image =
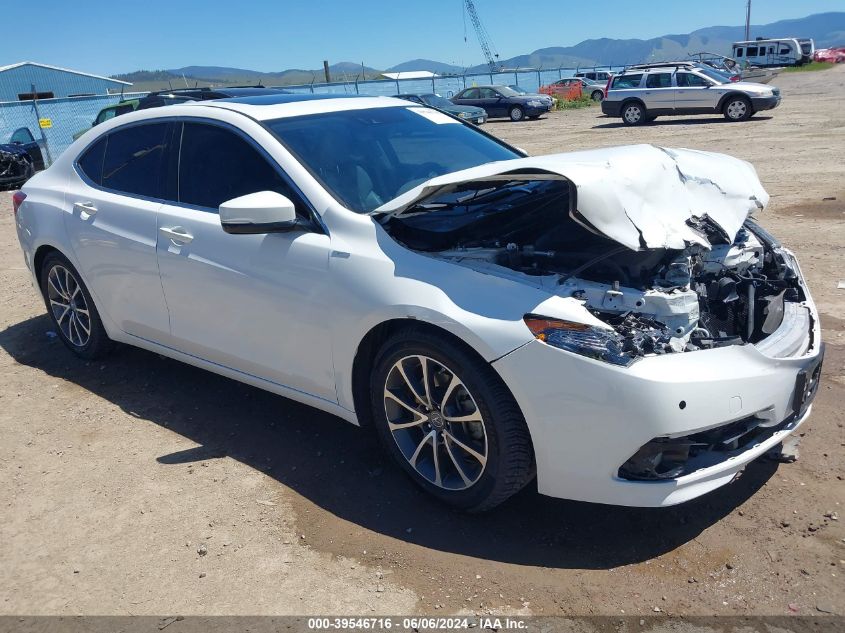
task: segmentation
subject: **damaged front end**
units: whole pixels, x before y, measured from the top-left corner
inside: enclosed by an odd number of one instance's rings
[[[795,357],[806,353],[813,343],[808,297],[793,256],[749,217],[769,200],[750,165],[732,158],[701,152],[638,146],[496,163],[464,180],[459,174],[440,177],[378,210],[379,222],[397,240],[413,250],[491,274],[511,277],[579,302],[590,315],[581,323],[557,320],[550,315],[526,314],[525,322],[535,337],[553,346],[624,367],[646,356],[689,352],[731,345],[755,344],[774,357]]]

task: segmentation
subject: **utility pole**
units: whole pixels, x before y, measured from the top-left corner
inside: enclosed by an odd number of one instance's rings
[[[745,35],[745,40],[750,42],[750,30],[751,8],[751,0],[747,0],[746,7]]]

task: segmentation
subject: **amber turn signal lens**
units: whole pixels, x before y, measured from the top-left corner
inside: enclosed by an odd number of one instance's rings
[[[524,322],[535,337],[542,341],[546,341],[547,331],[552,330],[585,331],[590,329],[590,326],[580,323],[557,319],[553,319],[532,314],[524,316]]]

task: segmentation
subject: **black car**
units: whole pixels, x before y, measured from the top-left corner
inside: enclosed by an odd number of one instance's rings
[[[456,105],[447,99],[439,95],[432,93],[421,93],[419,94],[410,93],[397,95],[398,98],[429,106],[448,113],[452,115],[479,125],[483,124],[488,118],[485,110],[479,107]]]
[[[37,171],[44,169],[45,165],[41,146],[27,127],[21,127],[14,131],[7,143],[0,144],[0,189],[11,189],[18,188]]]
[[[152,92],[140,99],[137,108],[138,110],[176,104],[191,101],[199,101],[239,97],[284,94],[289,94],[289,91],[277,88],[271,88],[260,86],[237,86],[239,87],[201,88],[192,88],[165,90]]]
[[[509,87],[502,85],[491,85],[487,86],[477,86],[466,88],[451,98],[452,102],[458,105],[482,107],[486,112],[489,118],[500,117],[508,117],[513,121],[520,121],[526,118],[535,119],[552,109],[550,103],[538,96],[530,95],[521,95]]]

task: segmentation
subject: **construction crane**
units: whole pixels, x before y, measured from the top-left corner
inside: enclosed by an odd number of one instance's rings
[[[469,14],[472,23],[487,63],[491,72],[499,71],[498,64],[499,55],[495,50],[490,38],[479,17],[473,0],[464,0],[465,14]],[[463,37],[466,42],[466,29]]]

